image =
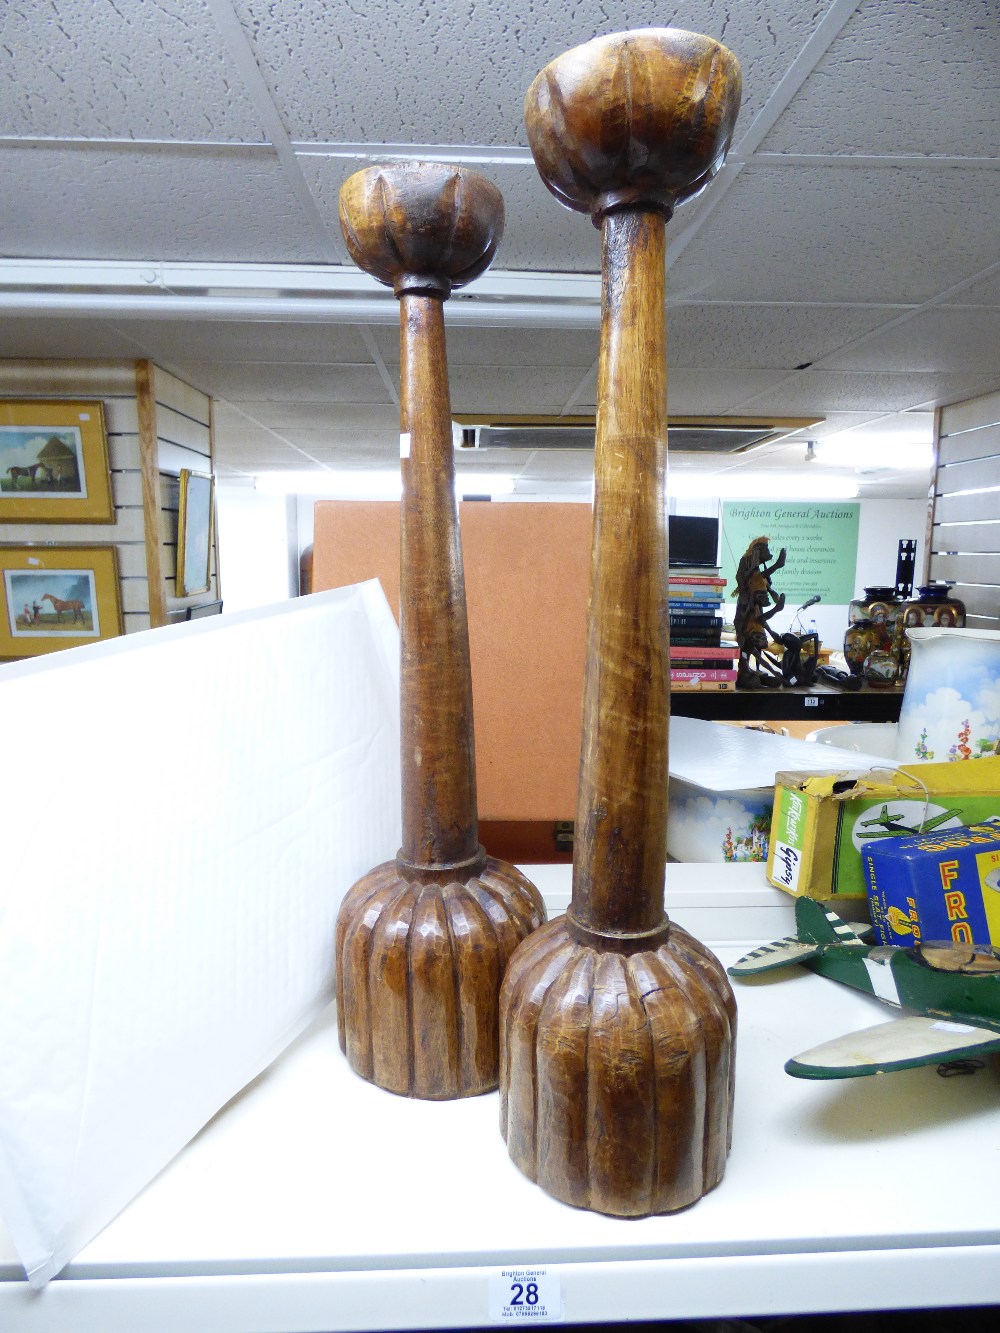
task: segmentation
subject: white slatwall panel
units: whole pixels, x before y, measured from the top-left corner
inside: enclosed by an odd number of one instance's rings
[[[149,602],[142,497],[135,372],[134,362],[59,362],[0,360],[0,397],[52,399],[99,398],[104,405],[115,520],[107,524],[2,524],[0,540],[14,544],[40,544],[60,546],[114,544],[118,552],[125,633],[149,627]]]
[[[938,456],[928,576],[933,580],[946,580],[954,585],[954,593],[966,603],[968,626],[1000,630],[1000,394],[994,394],[942,409],[939,420]]]

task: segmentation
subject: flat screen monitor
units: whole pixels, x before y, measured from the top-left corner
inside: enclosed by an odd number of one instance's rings
[[[669,565],[674,566],[716,566],[718,562],[719,524],[718,518],[670,514],[668,520]]]

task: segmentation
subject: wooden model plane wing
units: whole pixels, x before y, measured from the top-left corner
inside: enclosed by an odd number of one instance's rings
[[[1000,1031],[972,1025],[946,1016],[929,1014],[896,1019],[831,1040],[792,1058],[785,1065],[786,1072],[797,1077],[819,1079],[854,1077],[970,1058],[1000,1051]]]
[[[788,937],[759,947],[741,958],[727,969],[729,974],[740,977],[755,975],[789,965],[802,963],[820,954],[822,947],[813,942],[801,941],[794,937]]]

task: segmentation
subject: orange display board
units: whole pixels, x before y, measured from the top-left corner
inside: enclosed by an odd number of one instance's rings
[[[580,744],[592,515],[590,505],[467,501],[459,506],[468,613],[475,717],[479,817],[484,821],[549,821],[574,819]],[[395,502],[321,501],[315,507],[312,587],[315,592],[378,577],[398,620],[399,602],[399,504]]]

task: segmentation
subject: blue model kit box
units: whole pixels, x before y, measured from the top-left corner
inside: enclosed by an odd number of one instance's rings
[[[939,830],[906,838],[864,843],[862,852],[873,924],[881,944],[909,945],[921,940],[1000,945],[1000,818],[990,818],[972,825]]]

